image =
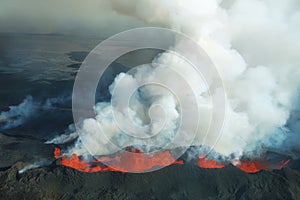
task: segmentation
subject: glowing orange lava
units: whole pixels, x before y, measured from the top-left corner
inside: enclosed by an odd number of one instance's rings
[[[65,166],[70,167],[83,172],[115,171],[124,172],[144,172],[152,169],[157,166],[166,166],[170,164],[184,164],[184,160],[175,160],[169,151],[160,152],[155,154],[151,156],[143,154],[137,149],[126,149],[132,152],[125,151],[112,157],[101,157],[96,160],[90,161],[92,162],[87,162],[81,159],[74,153],[71,157],[61,156],[60,148],[54,148],[54,156],[57,160],[57,164]],[[258,172],[262,170],[268,170],[281,169],[285,167],[289,164],[290,160],[284,160],[278,164],[270,163],[265,160],[253,160],[251,161],[237,161],[235,166],[245,172],[250,173],[254,173]],[[224,164],[218,163],[213,160],[207,160],[206,157],[199,157],[196,164],[201,168],[219,169],[223,168],[230,163]],[[115,168],[109,167],[104,165],[103,163],[110,166],[115,166]]]
[[[245,162],[240,162],[240,163],[236,165],[236,167],[248,173],[254,173],[258,172],[262,170],[267,170],[269,169],[268,166],[266,166],[264,162],[260,161],[247,161]]]
[[[99,159],[88,162],[81,160],[75,153],[70,157],[63,156],[58,160],[58,164],[76,169],[80,171],[87,172],[109,171],[132,172],[143,172],[151,169],[157,166],[166,166],[171,163],[176,164],[184,164],[183,160],[175,160],[172,156],[169,151],[160,152],[155,154],[152,156],[146,156],[139,151],[135,149],[135,153],[131,153],[125,152],[120,154],[113,157],[100,157]],[[55,147],[54,156],[57,160],[60,156],[60,149]],[[116,169],[102,165],[103,162],[109,165],[115,166]]]
[[[54,151],[54,158],[57,159],[60,157],[60,149],[59,148],[55,148]]]
[[[75,154],[73,154],[71,158],[68,158],[64,156],[62,156],[60,162],[59,160],[59,164],[65,166],[73,168],[83,172],[90,172],[107,171],[117,171],[113,169],[112,168],[98,165],[94,165],[91,163],[86,162],[82,160]]]
[[[206,160],[206,158],[204,157],[199,157],[197,163],[197,165],[201,168],[223,168],[226,166],[222,164],[218,164],[216,161],[212,160]]]
[[[183,161],[176,161],[172,156],[169,151],[163,151],[165,152],[160,152],[155,154],[152,156],[148,156],[144,154],[140,153],[131,153],[125,152],[119,155],[112,158],[103,157],[98,159],[99,162],[104,162],[111,166],[114,166],[121,171],[125,172],[129,171],[134,172],[143,172],[151,169],[157,166],[166,166],[170,164],[170,163],[177,164],[183,164]]]

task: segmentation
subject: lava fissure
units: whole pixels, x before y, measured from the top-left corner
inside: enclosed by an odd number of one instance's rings
[[[60,148],[54,148],[54,158],[58,160],[57,164],[73,168],[80,171],[89,173],[103,171],[131,172],[143,172],[148,171],[157,166],[168,166],[170,163],[175,164],[182,164],[186,163],[182,160],[175,160],[169,151],[165,151],[149,156],[143,154],[138,150],[133,150],[134,154],[122,153],[116,155],[112,157],[101,157],[95,160],[89,162],[81,159],[78,155],[74,154],[70,157],[65,156],[61,154]],[[289,164],[291,160],[283,160],[279,163],[269,163],[266,159],[256,160],[251,160],[247,161],[237,160],[231,163],[220,163],[214,160],[210,160],[205,157],[198,157],[196,163],[200,168],[215,169],[220,169],[232,164],[243,171],[249,173],[254,173],[258,172],[262,170],[268,170],[281,169],[285,167]],[[112,163],[116,168],[108,166]]]

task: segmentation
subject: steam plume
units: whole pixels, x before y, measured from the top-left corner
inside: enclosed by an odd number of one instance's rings
[[[232,2],[215,0],[209,1],[189,0],[185,1],[157,0],[128,1],[114,0],[111,4],[112,8],[120,14],[142,20],[146,23],[159,24],[186,34],[191,37],[201,45],[208,54],[218,69],[224,82],[228,99],[226,106],[227,113],[221,138],[214,147],[215,151],[222,155],[239,157],[244,154],[251,156],[256,152],[261,152],[263,147],[283,151],[287,149],[282,145],[294,138],[298,138],[298,127],[286,126],[291,114],[297,107],[297,101],[300,70],[299,66],[300,62],[299,55],[300,49],[299,30],[300,16],[299,12],[300,4],[295,0],[275,2],[270,0],[241,0]],[[99,102],[95,108],[97,115],[96,119],[85,119],[82,126],[87,147],[101,144],[97,153],[103,155],[114,153],[116,149],[110,145],[108,140],[112,140],[122,147],[130,145],[139,147],[164,144],[172,137],[178,116],[177,103],[174,98],[164,91],[150,87],[146,87],[133,100],[136,106],[134,110],[128,106],[133,120],[144,127],[144,118],[140,111],[145,109],[144,97],[150,98],[149,104],[161,103],[167,108],[170,120],[163,136],[157,138],[156,142],[142,143],[145,141],[129,140],[112,120],[112,113],[107,102]],[[171,66],[184,76],[197,92],[200,105],[206,105],[209,100],[206,96],[208,90],[202,87],[203,81],[193,77],[193,73],[187,70],[187,64],[179,61],[171,54],[166,52],[156,58],[155,62]],[[146,65],[141,67],[134,76],[123,74],[118,75],[111,87],[111,93],[115,85],[122,76],[127,82],[125,86],[131,86],[145,78],[150,78],[156,67]],[[208,137],[204,144],[202,143],[203,133],[201,128],[193,145],[210,145],[215,138]],[[83,156],[86,152],[79,139],[77,143],[70,151]],[[99,123],[109,137],[97,137],[94,132]],[[202,112],[209,112],[209,105]],[[111,100],[122,102],[121,98]],[[210,119],[205,117],[204,122]],[[185,45],[177,43],[173,45]]]
[[[4,123],[4,126],[3,124],[2,129],[8,129],[13,128],[19,126],[25,122],[28,118],[34,114],[37,110],[36,104],[33,100],[32,96],[27,96],[19,105],[15,106],[10,106],[8,111],[5,111],[1,112],[0,117],[0,122]]]
[[[51,98],[47,99],[43,102],[36,100],[31,96],[29,95],[18,105],[9,106],[9,110],[7,111],[2,111],[0,114],[0,128],[3,129],[9,129],[14,128],[20,126],[25,123],[30,119],[34,118],[38,115],[38,111],[46,111],[52,109],[54,105],[58,105],[62,104],[69,99],[71,98],[69,97],[62,96],[55,98]]]

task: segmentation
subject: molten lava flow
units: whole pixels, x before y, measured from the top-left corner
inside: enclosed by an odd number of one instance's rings
[[[281,163],[271,163],[270,161],[264,160],[256,160],[252,161],[241,161],[235,166],[242,170],[248,173],[254,173],[258,172],[262,170],[269,170],[281,169],[285,167],[289,164],[290,160],[282,160]]]
[[[284,160],[279,164],[269,162],[266,160],[261,160],[245,161],[241,161],[237,160],[239,161],[235,161],[235,166],[245,172],[250,173],[254,173],[258,172],[262,170],[268,170],[281,169],[285,167],[289,164],[290,160]],[[197,161],[197,165],[202,168],[223,168],[227,165],[225,164],[220,164],[213,160],[208,160],[204,157],[199,157]]]
[[[152,156],[148,156],[141,153],[140,154],[138,150],[134,150],[138,153],[130,153],[125,151],[122,153],[113,157],[100,157],[99,159],[88,162],[82,160],[74,153],[70,158],[63,155],[59,161],[58,159],[58,164],[76,169],[80,171],[87,172],[109,171],[132,172],[143,172],[151,169],[157,166],[166,166],[171,163],[176,164],[183,164],[183,161],[181,160],[178,161],[174,159],[169,151],[161,152],[157,153]],[[54,156],[57,160],[60,156],[60,149],[55,147]],[[104,166],[102,163],[109,165],[115,166],[116,169],[109,167]]]
[[[54,158],[57,159],[60,157],[60,149],[59,148],[55,148],[54,151]]]
[[[132,153],[124,152],[112,158],[103,157],[98,159],[99,162],[104,162],[110,166],[114,166],[118,169],[125,172],[127,171],[138,172],[143,172],[151,169],[157,166],[166,166],[170,164],[171,163],[179,164],[183,164],[183,161],[176,161],[172,156],[169,151],[163,151],[165,152],[160,152],[153,155],[154,156],[150,156],[140,153]]]
[[[123,152],[111,157],[101,157],[95,160],[88,162],[81,159],[74,153],[71,157],[61,156],[60,153],[61,153],[59,148],[54,148],[54,158],[58,159],[57,163],[61,165],[73,168],[83,172],[115,171],[124,172],[144,172],[152,169],[158,166],[166,166],[171,163],[176,164],[184,164],[184,160],[175,160],[169,151],[167,151],[156,153],[151,156],[142,154],[140,150],[131,148],[126,148],[131,152],[125,151]],[[238,160],[234,162],[236,167],[247,173],[254,173],[258,172],[262,170],[268,170],[281,169],[285,167],[289,164],[290,160],[284,160],[279,163],[272,163],[263,158],[262,160],[242,161]],[[199,157],[197,161],[197,165],[202,168],[223,168],[229,164],[224,164],[218,163],[213,160],[207,160],[206,157]],[[107,166],[115,166],[113,167],[109,167]]]
[[[199,157],[197,163],[197,165],[201,168],[223,168],[226,166],[222,164],[218,164],[216,161],[212,160],[206,160],[206,158],[204,157]]]
[[[98,165],[93,165],[93,163],[89,163],[82,160],[75,154],[73,154],[71,158],[68,158],[64,156],[62,156],[60,161],[59,162],[60,165],[62,165],[76,169],[83,172],[90,172],[107,171],[118,171],[113,169],[112,168]]]
[[[265,165],[265,162],[259,161],[248,161],[244,162],[241,162],[236,165],[236,167],[248,173],[254,173],[258,172],[262,170],[267,170],[269,169],[267,165]]]
[[[79,157],[75,154],[73,154],[72,157],[68,158],[66,156],[62,156],[61,158],[62,159],[58,160],[58,164],[61,165],[73,168],[80,171],[85,172],[90,172],[107,171],[117,171],[109,167],[103,167],[99,165],[93,165],[93,162],[89,163],[79,159]],[[60,158],[60,150],[59,148],[55,148],[54,151],[54,156],[57,160],[58,159]]]

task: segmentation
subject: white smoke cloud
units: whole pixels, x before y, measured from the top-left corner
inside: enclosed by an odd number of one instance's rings
[[[0,117],[0,122],[4,124],[1,128],[4,129],[8,129],[16,127],[21,125],[31,116],[37,111],[38,107],[37,108],[37,103],[34,102],[32,96],[27,96],[19,105],[15,106],[10,106],[8,111],[5,111],[1,112]]]
[[[255,151],[263,146],[271,148],[279,148],[287,138],[296,137],[298,131],[289,131],[285,126],[292,111],[298,106],[295,102],[298,92],[300,70],[299,66],[300,62],[299,56],[300,48],[300,6],[297,0],[278,1],[264,0],[243,0],[227,2],[219,0],[206,1],[202,0],[189,0],[183,1],[175,0],[152,0],[130,1],[112,0],[111,8],[123,15],[127,15],[149,23],[159,24],[186,34],[199,43],[208,54],[218,69],[223,79],[228,99],[226,106],[227,113],[222,136],[213,149],[217,152],[226,156],[233,154],[240,156],[245,152]],[[151,105],[159,101],[167,108],[168,112],[173,114],[174,118],[170,116],[170,127],[165,130],[166,134],[150,142],[134,140],[129,140],[112,120],[113,115],[107,102],[98,103],[95,108],[97,115],[96,119],[86,119],[83,123],[82,130],[85,143],[85,147],[100,147],[95,150],[100,156],[115,152],[117,148],[113,147],[109,141],[114,141],[121,147],[133,145],[141,146],[146,145],[161,145],[167,143],[174,133],[178,111],[177,104],[173,97],[164,92],[145,87]],[[193,77],[193,73],[188,70],[186,63],[181,63],[171,54],[166,52],[156,58],[155,62],[171,66],[184,76],[196,91],[200,106],[209,105],[210,101],[206,94],[207,90],[203,85],[203,81]],[[134,77],[120,73],[114,82],[116,83],[121,76],[128,78],[128,82],[124,87],[133,84],[151,76],[153,69],[149,70],[149,66],[143,66]],[[140,96],[134,99],[136,107],[133,111],[129,106],[132,120],[143,127],[146,123],[141,110],[145,108]],[[195,145],[211,145],[216,138],[208,137],[204,144],[202,142],[205,123],[194,141]],[[70,152],[81,154],[87,153],[79,140],[76,145]],[[99,125],[105,130],[106,137],[99,137],[95,131]],[[209,121],[210,111],[209,106],[205,106],[207,117],[204,122]],[[151,99],[151,95],[155,96],[159,94],[159,98]],[[117,101],[123,101],[120,96]],[[177,43],[173,45],[185,45]],[[125,117],[124,122],[129,121]],[[195,119],[191,116],[191,120]]]
[[[62,96],[55,98],[51,98],[47,99],[44,103],[40,101],[34,99],[32,96],[29,95],[25,97],[25,99],[18,105],[14,105],[7,107],[10,109],[7,111],[2,111],[0,114],[0,128],[3,129],[9,129],[17,127],[22,125],[28,121],[30,119],[37,116],[39,111],[46,111],[52,109],[54,105],[58,105],[62,104],[67,101],[71,97]]]
[[[70,124],[68,128],[65,132],[65,133],[59,135],[45,142],[47,144],[63,144],[73,140],[77,138],[78,137],[78,133],[76,131],[75,126],[74,124]]]

